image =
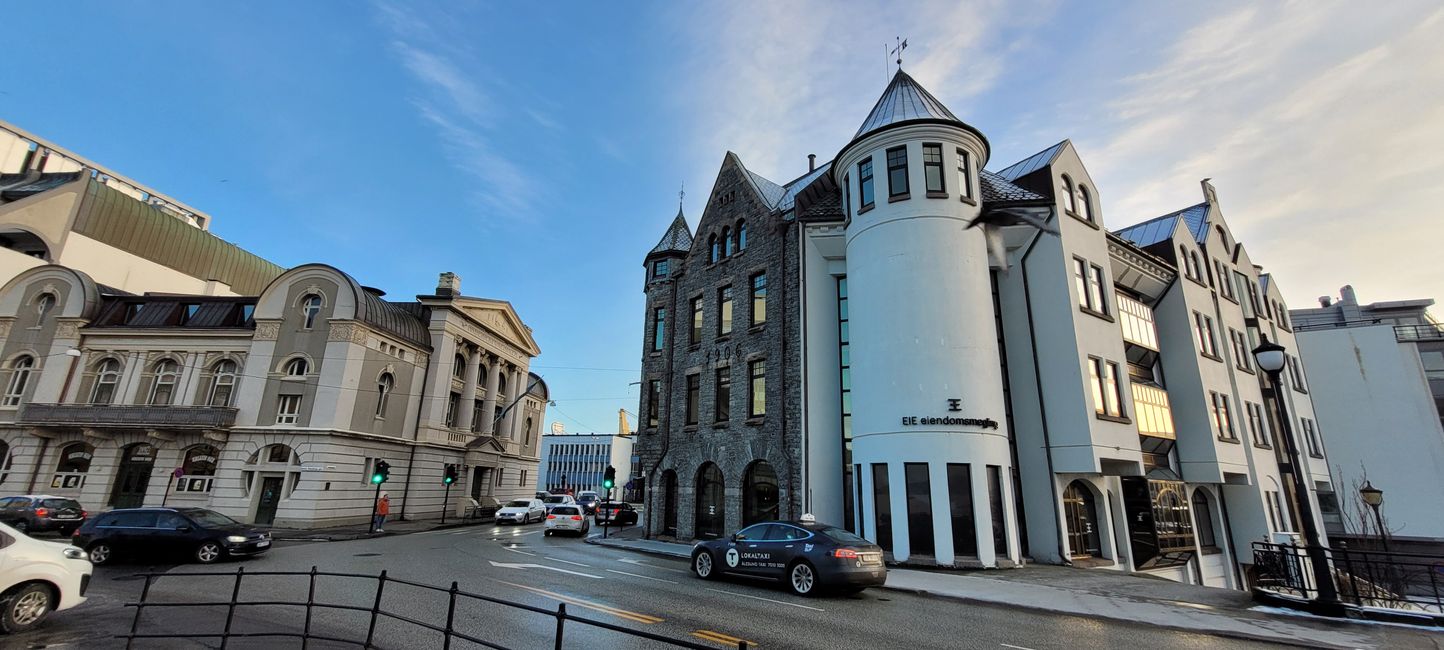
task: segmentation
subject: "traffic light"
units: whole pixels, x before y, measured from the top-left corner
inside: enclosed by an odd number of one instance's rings
[[[458,477],[458,470],[455,464],[445,464],[443,482],[448,485],[454,483]]]
[[[616,471],[613,466],[608,465],[605,470],[604,476],[602,484],[603,488],[609,490],[615,486],[615,477]]]
[[[383,460],[376,460],[371,477],[372,484],[380,484],[386,482],[389,478],[390,468],[390,464]]]

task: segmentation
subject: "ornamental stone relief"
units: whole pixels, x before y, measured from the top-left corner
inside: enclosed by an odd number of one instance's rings
[[[79,333],[80,323],[72,321],[58,321],[55,338],[60,339],[70,339],[79,338]],[[9,325],[7,322],[3,327],[4,332],[0,332],[0,336],[8,335]]]
[[[260,341],[274,341],[278,339],[279,335],[280,321],[257,321],[253,338]]]
[[[8,338],[14,319],[10,318],[0,320],[0,338]]]

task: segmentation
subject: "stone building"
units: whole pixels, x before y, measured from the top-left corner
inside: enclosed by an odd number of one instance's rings
[[[23,271],[0,291],[0,380],[8,389],[0,409],[0,486],[9,493],[43,492],[76,498],[89,509],[167,504],[209,507],[240,520],[275,526],[316,527],[368,521],[374,493],[368,478],[378,459],[389,462],[393,514],[409,518],[438,517],[444,509],[460,512],[468,495],[503,500],[534,492],[541,424],[549,398],[545,384],[527,369],[539,350],[528,328],[507,302],[461,295],[457,276],[445,273],[434,293],[394,302],[333,267],[311,263],[286,270],[251,296],[132,294],[98,283],[83,271],[47,264]],[[442,503],[444,465],[459,464],[465,470],[450,503]]]

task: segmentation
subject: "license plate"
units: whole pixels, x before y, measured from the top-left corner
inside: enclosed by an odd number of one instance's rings
[[[261,541],[256,544],[257,548],[265,548],[270,546],[271,542],[269,541]]]
[[[79,519],[79,516],[75,515],[57,515],[54,519],[61,520],[72,520]]]

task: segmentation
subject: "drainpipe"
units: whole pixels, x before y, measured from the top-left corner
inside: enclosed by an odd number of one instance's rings
[[[1053,507],[1055,535],[1060,558],[1063,563],[1068,565],[1072,564],[1065,547],[1062,528],[1057,519],[1061,511],[1056,481],[1044,391],[1041,382],[1041,372],[1038,357],[1038,346],[1032,305],[1027,262],[1037,242],[1044,234],[1040,231],[1033,238],[1020,261],[1024,290],[1035,383],[1039,404],[1041,426],[1044,440],[1049,482],[1049,491]]]

